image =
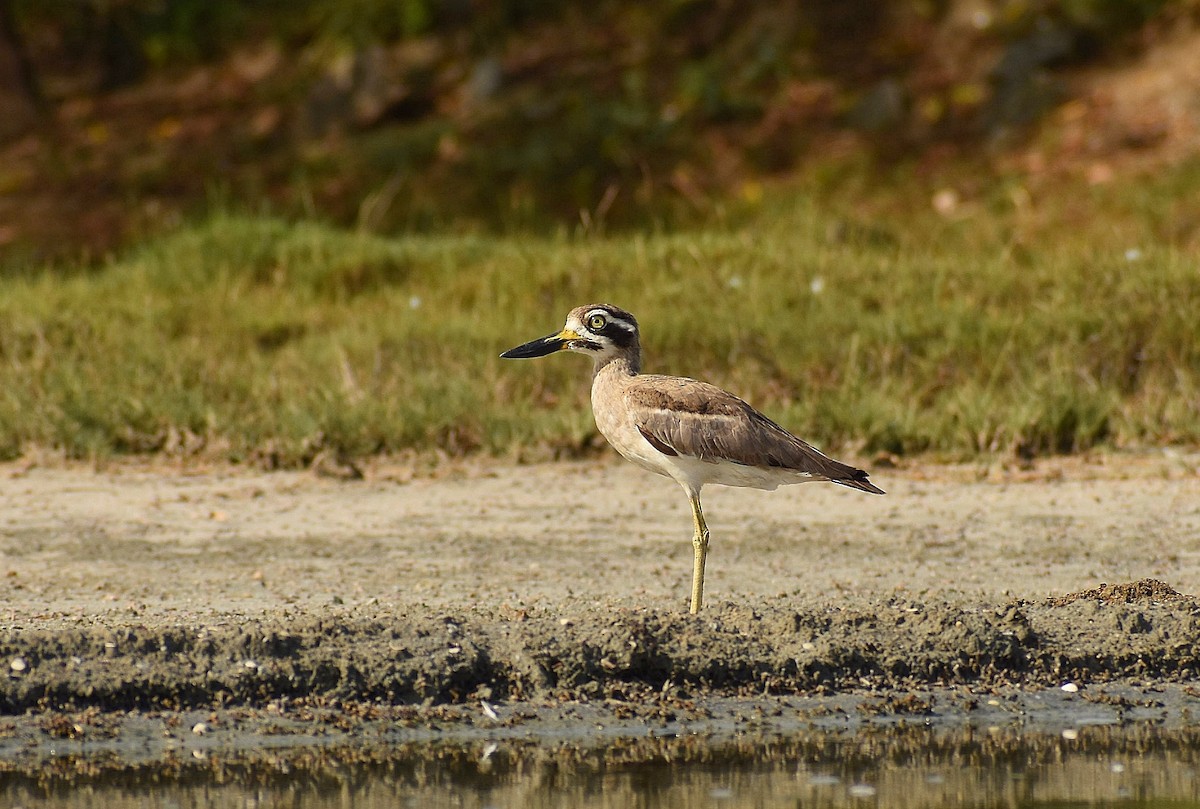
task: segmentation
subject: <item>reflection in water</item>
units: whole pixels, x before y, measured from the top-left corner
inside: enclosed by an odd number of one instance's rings
[[[901,726],[841,734],[825,732],[773,740],[745,737],[716,741],[699,737],[631,739],[602,748],[481,743],[459,747],[426,745],[275,752],[170,765],[112,768],[87,760],[63,760],[38,774],[0,775],[0,803],[6,806],[104,807],[279,807],[324,809],[350,807],[598,807],[837,807],[1045,806],[1065,803],[1140,806],[1199,801],[1200,729],[1163,730],[1152,725],[1083,728],[1073,740],[1054,735],[972,729],[944,730]]]

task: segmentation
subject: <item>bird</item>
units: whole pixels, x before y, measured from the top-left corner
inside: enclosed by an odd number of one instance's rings
[[[733,394],[711,384],[686,377],[643,374],[639,326],[632,313],[611,304],[598,303],[571,309],[560,332],[515,346],[499,355],[506,359],[530,359],[568,350],[593,357],[591,404],[597,428],[617,452],[641,468],[673,479],[685,490],[693,515],[693,570],[690,613],[698,613],[703,605],[704,578],[710,537],[699,495],[704,484],[714,484],[772,490],[782,485],[814,481],[827,481],[872,494],[886,493],[869,481],[867,472],[828,457]]]

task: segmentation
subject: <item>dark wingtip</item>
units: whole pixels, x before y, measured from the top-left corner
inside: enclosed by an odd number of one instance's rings
[[[883,495],[887,493],[873,484],[868,479],[869,475],[865,471],[855,469],[853,477],[842,479],[834,479],[832,482],[872,494]]]

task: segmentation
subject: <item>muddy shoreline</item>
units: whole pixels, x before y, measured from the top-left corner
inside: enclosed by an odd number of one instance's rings
[[[1018,723],[1027,727],[1186,721],[1200,706],[1200,578],[1200,480],[1194,458],[1156,455],[1029,470],[930,468],[889,471],[889,498],[854,499],[830,487],[804,487],[794,499],[726,489],[708,503],[715,551],[710,562],[710,605],[697,617],[685,613],[689,545],[686,506],[672,486],[637,471],[609,464],[473,468],[429,480],[378,471],[364,483],[242,472],[8,467],[0,479],[0,571],[4,596],[0,625],[0,757],[17,772],[63,754],[118,766],[184,755],[311,746],[572,739],[573,745],[661,734],[783,733],[911,724],[951,727]]]
[[[971,603],[898,598],[803,609],[787,603],[714,604],[699,615],[620,607],[602,613],[579,605],[552,610],[531,609],[494,616],[481,609],[366,608],[341,614],[276,617],[222,626],[166,625],[11,631],[0,635],[0,659],[9,662],[7,676],[0,686],[0,714],[15,715],[30,711],[192,710],[303,699],[423,707],[466,702],[527,700],[532,698],[632,700],[654,694],[826,694],[858,689],[882,690],[953,685],[994,687],[1050,685],[1141,678],[1158,682],[1194,680],[1200,672],[1200,604],[1151,579],[1043,602]]]

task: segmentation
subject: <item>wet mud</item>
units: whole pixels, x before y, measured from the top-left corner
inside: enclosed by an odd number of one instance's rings
[[[786,602],[716,603],[697,616],[671,611],[619,607],[603,611],[584,605],[518,610],[381,608],[369,615],[279,617],[221,626],[87,627],[72,629],[28,629],[0,634],[0,656],[8,669],[0,687],[0,712],[12,715],[32,710],[75,711],[182,710],[265,705],[274,701],[299,699],[425,706],[492,700],[563,699],[637,699],[649,694],[822,694],[853,689],[887,690],[950,685],[994,686],[1105,682],[1131,678],[1187,682],[1200,674],[1200,604],[1159,581],[1145,580],[1039,602],[969,603],[896,598],[801,609]]]

